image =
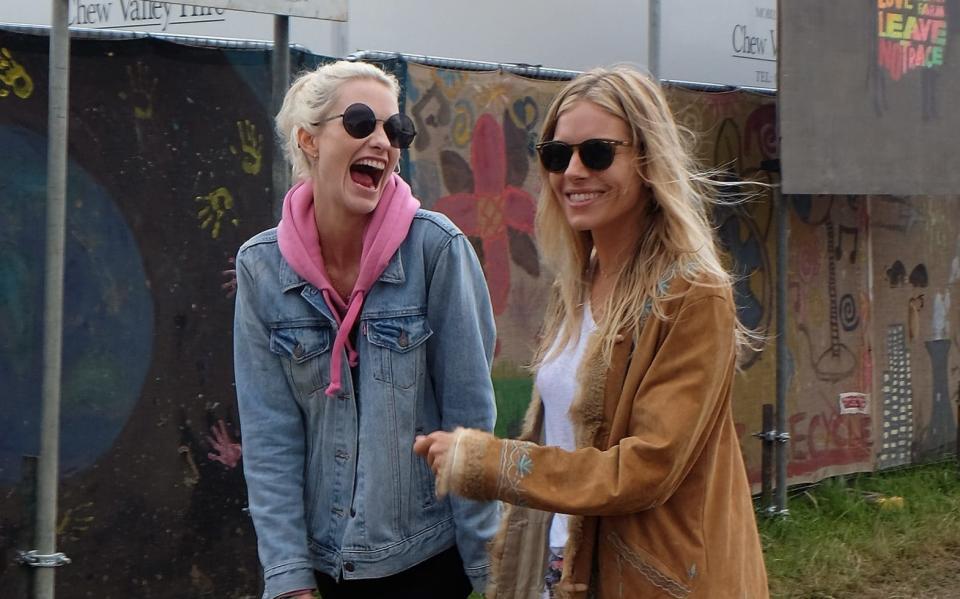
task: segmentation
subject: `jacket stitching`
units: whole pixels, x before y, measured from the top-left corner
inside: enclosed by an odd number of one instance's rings
[[[512,440],[506,440],[502,446],[500,460],[500,469],[497,484],[497,496],[504,497],[511,503],[521,506],[526,506],[526,494],[521,485],[523,479],[532,472],[533,463],[529,453],[529,447],[533,444]]]
[[[682,599],[691,593],[691,589],[681,584],[672,578],[665,575],[655,567],[649,564],[639,555],[628,547],[616,533],[608,533],[608,540],[619,553],[619,558],[625,561],[631,566],[638,571],[652,584],[676,599]]]

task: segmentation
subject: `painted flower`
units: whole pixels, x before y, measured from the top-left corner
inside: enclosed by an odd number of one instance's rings
[[[529,159],[526,144],[513,144],[508,148],[503,129],[493,116],[487,113],[479,117],[473,129],[470,166],[457,154],[450,151],[441,152],[441,162],[445,184],[452,193],[437,200],[433,208],[448,215],[475,244],[488,282],[494,313],[499,315],[506,309],[510,287],[510,258],[532,276],[539,277],[539,261],[532,239],[536,200],[521,186],[526,175]]]

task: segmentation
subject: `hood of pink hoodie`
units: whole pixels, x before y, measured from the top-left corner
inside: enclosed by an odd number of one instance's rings
[[[359,275],[349,298],[345,300],[334,290],[325,269],[319,236],[314,219],[312,185],[311,180],[300,181],[289,190],[284,200],[282,218],[278,226],[278,244],[282,255],[296,273],[319,289],[339,326],[332,349],[331,360],[330,384],[326,390],[326,396],[333,396],[342,388],[342,357],[345,349],[351,366],[357,366],[358,356],[349,338],[350,332],[357,323],[366,294],[380,276],[407,235],[415,214],[420,204],[413,196],[409,185],[396,174],[392,174],[363,234]]]

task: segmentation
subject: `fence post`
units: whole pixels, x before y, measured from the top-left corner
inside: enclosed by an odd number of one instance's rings
[[[768,403],[762,405],[762,431],[753,434],[762,441],[761,465],[761,502],[760,509],[762,514],[766,516],[775,514],[777,510],[774,504],[773,491],[774,465],[774,450],[777,432],[775,428],[774,406]]]
[[[771,404],[763,404],[762,409],[762,422],[763,430],[765,435],[762,446],[762,460],[761,464],[762,476],[762,504],[766,510],[770,510],[773,506],[773,478],[774,474],[773,469],[774,463],[773,458],[774,444],[774,440],[771,435],[774,431],[774,406]]]
[[[280,110],[290,79],[289,17],[284,15],[274,15],[274,39],[272,48],[271,61],[272,90],[271,95],[271,117],[275,116]],[[272,187],[274,215],[278,220],[282,212],[283,199],[288,187],[290,172],[286,162],[284,148],[277,142],[277,137],[273,134],[272,175]]]
[[[16,573],[13,577],[13,587],[10,591],[12,599],[30,599],[33,594],[33,584],[34,574],[33,569],[25,563],[19,560],[19,552],[33,549],[35,545],[34,528],[36,517],[37,469],[38,458],[34,456],[22,456],[21,476],[17,491],[19,499],[19,516],[15,537],[13,541],[13,550],[18,556]]]

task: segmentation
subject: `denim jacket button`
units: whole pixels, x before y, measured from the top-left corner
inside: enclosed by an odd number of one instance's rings
[[[305,350],[304,349],[303,345],[301,343],[297,343],[297,344],[294,348],[293,353],[294,357],[299,358],[303,356]]]
[[[343,566],[344,570],[348,572],[352,572],[356,569],[355,568],[354,564],[351,562],[345,562]]]
[[[405,332],[401,332],[398,338],[398,345],[402,348],[406,348],[409,344],[409,339]]]

